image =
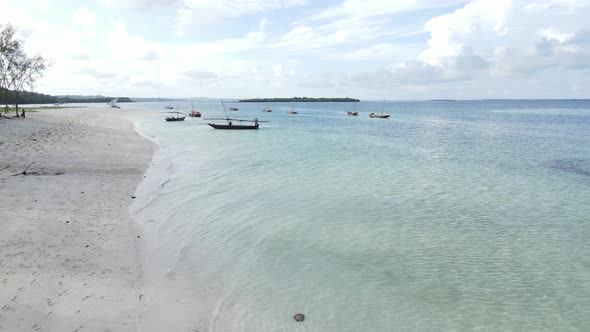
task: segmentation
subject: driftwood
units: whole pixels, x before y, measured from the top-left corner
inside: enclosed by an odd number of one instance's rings
[[[33,161],[32,163],[28,165],[24,171],[20,173],[13,174],[13,176],[23,175],[25,176],[27,175],[27,171],[35,162]]]

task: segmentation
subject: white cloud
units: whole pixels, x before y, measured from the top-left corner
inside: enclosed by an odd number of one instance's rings
[[[179,36],[185,36],[190,34],[191,30],[195,30],[195,27],[206,26],[219,23],[225,20],[272,10],[284,9],[307,4],[307,0],[245,0],[241,1],[229,0],[184,0],[184,6],[176,11],[175,24],[175,33]]]
[[[582,6],[586,4],[586,0],[536,0],[538,1],[533,1],[525,5],[524,9],[531,11],[543,11],[550,10],[554,11],[565,10],[570,11]]]
[[[445,7],[465,1],[463,0],[442,0],[438,1],[420,0],[346,0],[341,4],[324,10],[312,18],[318,20],[345,16],[346,17],[365,17],[388,16],[396,14],[440,7]]]
[[[102,4],[108,7],[114,7],[134,9],[142,9],[161,6],[172,6],[182,1],[180,0],[100,0]]]
[[[96,22],[96,14],[88,9],[88,8],[83,7],[75,10],[72,14],[72,20],[78,24],[85,26],[93,26]]]
[[[185,0],[184,2],[186,7],[193,10],[213,10],[224,14],[224,16],[236,17],[263,11],[296,6],[306,4],[307,0],[243,0],[239,1],[233,0]]]
[[[507,28],[505,24],[507,17],[512,6],[512,0],[476,0],[459,9],[452,13],[435,17],[428,21],[425,26],[425,30],[430,33],[430,38],[428,41],[429,48],[420,55],[422,59],[432,64],[437,62],[437,58],[457,55],[462,52],[466,40],[472,41],[475,36],[483,41],[496,36],[501,36],[507,33]]]
[[[49,0],[32,0],[32,2],[33,6],[42,10],[47,11],[51,6],[51,1]]]
[[[211,71],[203,68],[197,68],[195,69],[187,70],[180,72],[180,75],[193,80],[202,81],[207,81],[214,80],[218,78],[218,75]]]
[[[357,61],[380,60],[387,60],[392,61],[412,58],[416,54],[422,49],[416,45],[410,45],[398,43],[378,43],[371,46],[349,50],[348,49],[331,53],[325,57],[334,61]]]
[[[155,61],[160,59],[156,51],[152,50],[149,50],[139,57],[140,60],[149,61]]]

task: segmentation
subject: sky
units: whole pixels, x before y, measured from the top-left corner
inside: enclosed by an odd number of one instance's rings
[[[590,0],[534,0],[528,1],[494,0],[128,0],[0,0],[0,24],[10,23],[16,27],[30,54],[40,53],[51,61],[52,65],[35,87],[36,92],[58,95],[72,94],[141,97],[221,97],[228,98],[305,96],[348,97],[379,100],[522,98],[590,98]]]

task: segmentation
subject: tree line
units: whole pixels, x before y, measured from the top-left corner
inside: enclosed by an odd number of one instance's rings
[[[329,98],[321,97],[323,98],[300,97],[294,97],[290,98],[261,98],[243,99],[238,102],[359,102],[360,100],[352,98]]]
[[[49,66],[49,62],[39,54],[31,56],[27,55],[24,49],[24,42],[16,37],[16,30],[11,24],[0,24],[0,103],[7,104],[9,94],[14,99],[16,116],[18,117],[18,106],[21,96],[26,88],[33,90],[37,80],[43,76],[45,69]]]
[[[25,91],[21,91],[19,95],[14,91],[9,90],[4,92],[4,98],[0,103],[1,104],[16,104],[17,102],[21,104],[50,104],[87,103],[108,103],[116,97],[100,96],[57,96]],[[118,103],[132,102],[134,101],[127,97],[118,97]]]

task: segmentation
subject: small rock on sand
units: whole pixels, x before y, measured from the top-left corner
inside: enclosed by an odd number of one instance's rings
[[[296,321],[300,322],[304,321],[305,317],[305,315],[301,313],[298,313],[293,316],[293,317]]]

